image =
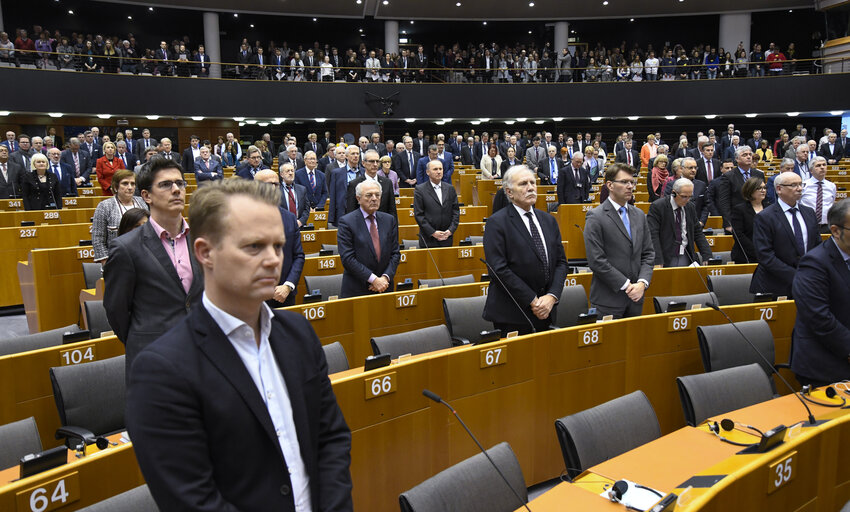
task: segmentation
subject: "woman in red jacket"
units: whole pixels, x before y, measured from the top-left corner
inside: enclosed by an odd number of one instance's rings
[[[104,155],[97,160],[96,165],[96,170],[97,178],[105,195],[113,195],[111,187],[112,178],[116,170],[124,168],[123,161],[115,156],[116,146],[111,142],[106,142],[103,146],[103,151]]]

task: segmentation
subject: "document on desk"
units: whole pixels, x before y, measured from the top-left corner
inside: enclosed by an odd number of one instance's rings
[[[638,510],[647,511],[663,497],[664,493],[635,483],[628,480],[621,480],[628,484],[628,489],[623,494],[618,502],[627,507],[631,507]],[[612,490],[606,490],[599,494],[606,499],[610,499],[609,494]]]

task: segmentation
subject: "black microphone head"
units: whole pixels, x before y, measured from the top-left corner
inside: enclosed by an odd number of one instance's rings
[[[714,310],[719,311],[720,309],[719,305],[713,302],[706,302],[704,305]]]
[[[612,490],[617,500],[621,500],[623,496],[628,490],[628,483],[623,480],[619,480],[613,485]]]
[[[837,394],[836,390],[831,386],[828,386],[825,391],[827,397],[830,398],[834,398]]]
[[[427,389],[423,389],[422,394],[426,397],[438,403],[442,403],[442,400],[438,395]]]
[[[734,428],[735,424],[733,420],[726,418],[722,420],[721,421],[721,428],[725,431],[732,431]]]
[[[480,261],[486,265],[487,263],[485,259],[483,258],[479,258]]]

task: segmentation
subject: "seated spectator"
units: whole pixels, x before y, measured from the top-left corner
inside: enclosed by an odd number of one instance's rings
[[[19,177],[25,210],[62,209],[62,203],[60,187],[58,179],[52,172],[48,172],[48,160],[46,156],[40,153],[33,156],[30,161],[30,170]]]
[[[14,44],[16,52],[16,55],[20,64],[34,64],[35,60],[36,60],[35,45],[34,41],[28,37],[26,30],[20,30],[19,35]]]
[[[131,170],[120,169],[115,172],[111,184],[111,190],[114,195],[112,199],[103,200],[98,205],[95,211],[92,222],[92,244],[94,251],[94,261],[104,263],[108,256],[109,245],[118,234],[120,224],[127,211],[137,209],[147,212],[149,208],[142,198],[135,195],[136,183],[136,176]]]

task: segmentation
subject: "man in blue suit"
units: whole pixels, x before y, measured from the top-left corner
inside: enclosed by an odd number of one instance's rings
[[[246,163],[236,169],[236,175],[244,179],[253,180],[258,171],[269,168],[262,163],[262,155],[259,149],[255,146],[250,146],[247,151],[248,158]]]
[[[396,218],[378,210],[381,200],[381,187],[370,179],[357,184],[356,192],[359,208],[341,217],[338,224],[337,240],[341,261],[344,268],[340,298],[352,297],[376,293],[393,292],[393,280],[400,258],[398,242],[398,223]]]
[[[360,147],[352,145],[345,150],[346,160],[345,166],[332,170],[328,184],[328,190],[330,198],[330,202],[328,220],[330,224],[337,225],[338,221],[345,215],[346,199],[346,194],[348,183],[349,183],[364,173],[364,168],[359,165],[360,159]]]
[[[444,167],[444,181],[451,183],[450,178],[454,168],[454,154],[446,150],[446,146],[444,140],[439,140],[437,144],[437,157],[443,161]],[[426,181],[427,179],[427,172],[426,174]]]
[[[14,132],[10,130],[6,132],[6,140],[0,142],[0,145],[6,146],[9,150],[10,154],[18,150],[19,146],[16,140],[16,136]]]
[[[750,288],[751,293],[771,293],[777,296],[791,297],[792,283],[801,257],[821,242],[814,211],[798,202],[802,195],[802,179],[794,172],[785,172],[778,175],[774,182],[777,198],[777,202],[767,207],[755,217],[753,231],[753,240],[759,263],[753,275]]]
[[[416,165],[416,175],[417,185],[428,182],[429,180],[426,171],[427,162],[436,159],[442,160],[444,170],[450,165],[445,160],[438,157],[438,145],[433,144],[428,147],[428,155],[420,158]],[[451,180],[449,176],[448,180],[445,171],[442,181],[451,184]],[[453,171],[453,163],[452,166]]]
[[[850,309],[850,199],[845,199],[832,206],[827,217],[832,237],[812,249],[801,259],[792,287],[797,307],[797,315],[793,335],[791,366],[801,384],[820,386],[850,378],[850,317],[847,313]]]
[[[68,164],[74,172],[75,179],[77,187],[89,182],[89,177],[92,171],[93,162],[90,158],[89,154],[81,149],[79,138],[74,137],[69,140],[69,148],[63,151],[60,158],[61,162]]]
[[[302,246],[297,218],[283,206],[279,206],[280,212],[284,227],[285,241],[283,249],[283,263],[279,282],[275,289],[273,298],[266,301],[270,307],[275,308],[290,306],[295,304],[296,295],[293,293],[297,287],[303,268],[305,257]],[[280,178],[272,169],[260,170],[254,179],[280,188]]]
[[[60,188],[60,192],[62,196],[77,197],[77,187],[74,174],[74,169],[66,163],[60,161],[61,157],[61,152],[58,148],[54,147],[48,150],[49,168],[56,176],[59,182]]]
[[[328,189],[324,173],[318,169],[318,163],[316,154],[312,151],[308,151],[304,156],[305,166],[295,172],[295,183],[303,186],[306,188],[311,210],[319,208],[324,209],[328,198]]]
[[[211,157],[211,153],[208,147],[202,146],[200,149],[200,156],[194,160],[193,167],[197,182],[199,186],[203,183],[210,181],[215,181],[223,179],[223,171],[221,163]]]
[[[281,206],[297,217],[297,223],[299,228],[306,224],[310,213],[310,202],[307,195],[307,190],[304,186],[294,183],[295,173],[293,164],[286,162],[280,166],[280,176],[282,187]]]

